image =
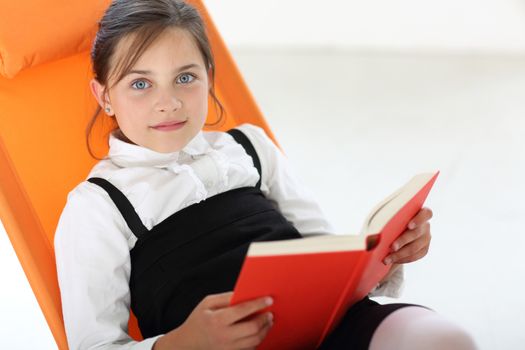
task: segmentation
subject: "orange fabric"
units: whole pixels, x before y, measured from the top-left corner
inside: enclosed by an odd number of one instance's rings
[[[88,50],[20,70],[13,79],[0,76],[0,217],[59,348],[67,349],[53,249],[53,237],[59,217],[67,199],[67,193],[87,176],[89,171],[97,161],[89,156],[85,142],[85,128],[97,105],[89,89],[88,83],[92,76]],[[246,121],[261,126],[273,138],[272,134],[225,45],[200,0],[190,1],[201,11],[206,22],[217,66],[216,79],[216,91],[227,112],[223,123],[213,129],[225,130]],[[92,137],[95,154],[101,158],[107,151],[107,133],[111,125],[106,122],[96,124]],[[42,17],[41,22],[56,22],[57,2],[32,1],[32,12]],[[0,13],[0,24],[3,34],[7,22],[10,28],[21,27],[11,19],[11,1],[2,0],[2,9],[9,9]],[[133,316],[130,321],[130,334],[136,339],[142,339]],[[88,11],[98,12],[101,1],[83,1],[93,6]],[[30,29],[36,44],[44,39],[34,27]],[[217,116],[211,102],[208,123],[216,122]],[[45,46],[57,43],[57,40],[44,40]],[[93,23],[81,26],[88,32]],[[11,57],[9,52],[2,52],[2,57]],[[57,51],[49,46],[48,54]],[[13,50],[18,56],[24,51]],[[10,48],[1,43],[2,50]],[[19,20],[24,17],[17,11]],[[92,32],[89,43],[95,38]]]
[[[97,22],[109,4],[110,0],[44,0],[22,1],[0,0],[0,6],[2,13],[0,24],[0,74],[11,79],[23,69],[72,55],[90,49],[91,41],[97,28]]]

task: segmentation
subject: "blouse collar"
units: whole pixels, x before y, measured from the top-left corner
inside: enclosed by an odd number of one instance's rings
[[[210,146],[204,137],[202,131],[199,131],[195,137],[183,148],[179,151],[167,153],[163,153],[152,150],[146,147],[129,143],[122,140],[115,136],[115,130],[109,135],[109,148],[108,157],[112,162],[121,167],[140,166],[166,167],[178,161],[181,152],[193,156],[205,154],[209,152]]]

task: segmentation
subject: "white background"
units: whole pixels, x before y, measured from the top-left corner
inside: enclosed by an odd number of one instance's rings
[[[319,200],[327,216],[341,233],[356,233],[370,208],[417,172],[438,169],[442,172],[426,204],[433,209],[431,250],[423,260],[406,265],[406,288],[400,299],[378,298],[382,302],[408,302],[426,305],[464,327],[472,334],[481,349],[522,349],[525,342],[521,314],[525,309],[524,287],[525,263],[521,259],[525,243],[525,155],[525,1],[511,0],[371,1],[246,1],[219,0],[206,3],[279,142],[299,175]],[[54,342],[5,233],[0,231],[0,261],[4,281],[0,291],[0,334],[3,349],[55,349]]]

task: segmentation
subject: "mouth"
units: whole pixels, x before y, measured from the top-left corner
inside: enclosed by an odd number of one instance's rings
[[[153,126],[154,127],[159,127],[170,126],[176,124],[186,122],[182,120],[181,121],[173,120],[174,121],[169,121],[163,122]]]
[[[157,130],[164,131],[169,131],[178,129],[185,125],[186,121],[171,121],[167,122],[164,122],[151,127]]]

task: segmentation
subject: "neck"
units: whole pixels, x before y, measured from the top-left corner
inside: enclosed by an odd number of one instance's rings
[[[121,130],[122,129],[117,128],[114,135],[119,139],[125,142],[136,145],[135,143],[130,140],[125,136]]]

